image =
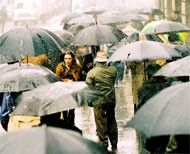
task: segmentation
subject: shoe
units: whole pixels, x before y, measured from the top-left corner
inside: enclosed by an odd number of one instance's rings
[[[112,149],[112,150],[111,154],[118,154],[118,150],[116,149]]]

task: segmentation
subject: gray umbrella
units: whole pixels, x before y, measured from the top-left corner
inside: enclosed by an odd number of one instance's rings
[[[53,31],[56,35],[60,37],[63,42],[69,46],[72,41],[74,37],[74,36],[71,32],[64,30],[56,30],[54,31]]]
[[[183,24],[179,22],[169,21],[155,21],[148,23],[143,29],[142,31],[150,33],[154,33],[156,34],[163,33],[178,32],[185,32],[190,31],[190,28],[189,28]]]
[[[54,70],[57,65],[57,62],[61,53],[62,48],[66,47],[66,46],[61,40],[61,39],[51,32],[47,30],[39,28],[15,28],[8,31],[2,35],[0,37],[0,63],[3,63],[16,61],[26,57],[29,55],[36,56],[42,54],[46,54],[52,61],[52,70]]]
[[[150,99],[139,109],[135,115],[127,124],[127,126],[135,128],[143,132],[147,137],[156,136],[169,135],[190,134],[190,118],[189,114],[190,106],[190,101],[189,97],[190,93],[190,82],[186,82],[188,83],[180,83],[165,89]]]
[[[21,91],[30,90],[39,86],[45,84],[53,82],[60,81],[52,71],[45,67],[28,63],[29,64],[20,63],[16,63],[14,64],[1,64],[0,67],[1,71],[0,72],[0,92],[17,92]]]
[[[90,140],[84,138],[79,134],[73,131],[58,128],[50,127],[45,128],[41,127],[36,127],[38,128],[32,128],[8,133],[4,135],[0,136],[0,140],[2,141],[0,145],[0,152],[6,154],[59,154],[106,154],[107,152],[102,146]]]
[[[78,46],[83,45],[93,45],[97,46],[99,45],[108,43],[113,42],[118,42],[125,38],[125,34],[120,30],[111,26],[105,25],[95,25],[86,28],[82,30],[76,35],[74,39],[73,44]]]
[[[156,73],[154,76],[164,76],[169,77],[184,76],[190,76],[190,56],[186,56],[188,57],[185,57],[176,61],[171,62],[165,65],[157,72]]]
[[[113,54],[109,59],[108,62],[125,61],[140,61],[146,59],[152,60],[165,59],[171,59],[171,57],[180,57],[181,55],[174,49],[168,45],[159,42],[144,40],[143,41],[139,41],[128,44],[120,48],[115,52]]]
[[[54,83],[43,85],[34,89],[30,91],[24,92],[16,99],[16,107],[12,114],[17,115],[24,115],[41,116],[55,113],[70,109],[72,109],[86,105],[93,100],[96,99],[102,95],[96,91],[92,90],[87,86],[85,82],[57,82],[55,83]]]

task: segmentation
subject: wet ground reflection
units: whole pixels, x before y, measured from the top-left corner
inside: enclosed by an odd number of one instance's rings
[[[126,76],[125,80],[119,83],[119,84],[116,88],[116,98],[117,102],[116,111],[116,117],[118,125],[119,135],[118,150],[118,154],[138,154],[139,152],[138,148],[138,144],[136,136],[136,132],[134,129],[128,128],[124,128],[124,126],[129,119],[134,115],[134,110],[132,101],[131,90],[131,83],[130,76]],[[90,107],[83,107],[85,108],[80,108],[75,110],[76,118],[76,125],[83,130],[83,136],[87,138],[97,142],[98,141],[98,137],[96,135],[95,124],[94,120],[93,109]],[[110,147],[107,148],[110,150]]]

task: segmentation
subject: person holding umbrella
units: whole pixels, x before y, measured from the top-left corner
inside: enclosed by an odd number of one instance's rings
[[[71,51],[66,51],[64,55],[63,53],[63,61],[59,63],[56,69],[56,73],[57,77],[61,79],[63,82],[67,82],[80,81],[82,77],[82,69],[80,64],[78,63],[74,53]],[[75,117],[74,109],[71,110],[63,112],[64,119],[66,119],[74,125]]]
[[[109,138],[112,148],[112,153],[117,153],[118,134],[117,121],[116,123],[115,112],[116,103],[115,96],[115,92],[114,87],[115,81],[117,77],[117,70],[115,66],[108,66],[107,64],[108,56],[106,51],[101,51],[101,50],[97,52],[96,59],[95,58],[96,63],[95,67],[89,71],[86,78],[86,82],[88,85],[93,87],[101,93],[105,97],[100,97],[91,103],[94,108],[94,111],[96,127],[97,134],[99,138],[101,144],[107,149],[108,145],[108,140]]]
[[[138,96],[138,100],[137,111],[153,96],[155,95],[163,89],[170,86],[171,85],[164,77],[160,76],[153,76],[161,67],[160,65],[156,64],[151,64],[147,66],[146,71],[147,72],[148,80],[146,80],[138,90],[137,92]],[[160,136],[148,138],[147,139],[144,135],[140,134],[140,139],[142,143],[145,143],[142,146],[146,147],[144,148],[146,149],[152,153],[155,153],[164,154],[168,143],[169,141],[170,136]]]

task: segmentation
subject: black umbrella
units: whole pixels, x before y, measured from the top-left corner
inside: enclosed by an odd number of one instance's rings
[[[14,63],[16,64],[11,64],[9,65],[5,64],[1,64],[0,67],[1,71],[0,72],[0,92],[17,92],[21,91],[30,90],[44,84],[60,81],[52,71],[45,67],[28,63],[29,64],[18,63]]]
[[[2,35],[0,38],[0,63],[3,63],[15,61],[28,56],[29,55],[31,55],[36,56],[42,54],[46,54],[51,60],[55,62],[57,61],[57,57],[61,54],[61,50],[63,47],[63,43],[60,39],[60,38],[55,35],[56,34],[52,35],[45,30],[40,28],[17,28],[10,30]]]
[[[73,44],[78,46],[85,45],[93,45],[97,46],[99,45],[108,43],[113,42],[118,42],[125,38],[125,34],[120,30],[111,26],[105,25],[95,25],[86,28],[82,30],[76,35],[74,39]]]
[[[62,154],[105,154],[108,152],[102,146],[90,140],[83,138],[79,133],[72,131],[58,128],[50,127],[45,128],[41,127],[35,127],[37,128],[33,128],[22,130],[11,132],[0,136],[0,140],[2,141],[0,145],[0,153],[9,154]]]

